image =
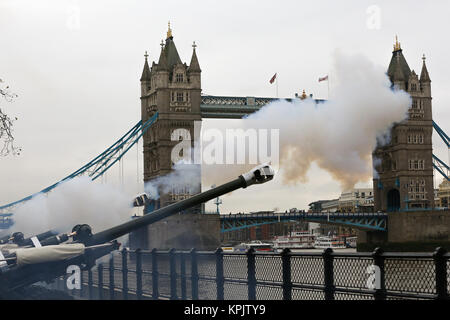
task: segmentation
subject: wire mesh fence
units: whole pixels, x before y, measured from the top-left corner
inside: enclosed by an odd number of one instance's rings
[[[256,252],[252,249],[242,253],[226,253],[219,249],[214,252],[189,251],[127,250],[115,251],[109,257],[103,258],[94,268],[81,272],[81,288],[77,290],[68,290],[66,286],[62,286],[78,299],[136,299],[229,300],[383,300],[410,299],[449,299],[450,283],[450,254],[439,248],[434,253],[383,253],[380,249],[367,253],[341,253],[326,249],[321,253],[296,253],[285,250],[280,253]],[[58,281],[68,281],[66,276]]]

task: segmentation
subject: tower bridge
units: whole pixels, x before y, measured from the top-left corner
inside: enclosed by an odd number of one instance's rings
[[[387,73],[393,86],[408,92],[412,98],[412,104],[407,119],[393,126],[391,133],[392,138],[389,144],[377,147],[372,158],[381,160],[374,168],[379,175],[373,179],[376,214],[294,214],[238,215],[215,217],[195,214],[200,208],[149,227],[138,236],[141,247],[160,246],[163,242],[168,246],[181,248],[184,235],[169,235],[182,225],[185,230],[200,230],[195,244],[190,245],[200,248],[205,241],[216,247],[220,232],[291,219],[350,226],[362,230],[361,241],[369,243],[415,239],[441,239],[450,243],[450,214],[434,210],[433,167],[448,180],[449,166],[432,154],[432,136],[433,127],[449,148],[449,137],[432,119],[431,100],[431,82],[424,56],[420,76],[408,66],[399,43],[396,41]],[[190,64],[182,63],[169,25],[166,40],[162,42],[158,62],[149,63],[147,52],[140,81],[141,91],[141,120],[119,140],[90,162],[55,184],[38,193],[48,193],[61,182],[86,173],[94,179],[101,176],[112,166],[142,137],[143,141],[144,173],[144,182],[171,173],[173,165],[171,154],[175,145],[185,138],[184,133],[189,133],[191,137],[195,136],[194,123],[207,119],[240,119],[259,110],[264,106],[278,99],[270,97],[242,97],[201,95],[201,70],[194,41]],[[160,199],[151,205],[153,209],[171,204],[179,198],[177,194],[160,190]],[[32,198],[33,195],[0,207],[4,226],[11,224],[10,208]],[[193,195],[201,190],[200,166],[198,165],[198,179],[193,183],[197,186],[190,191]],[[405,230],[412,235],[394,238]],[[416,213],[407,216],[401,215],[411,209]],[[317,104],[325,101],[320,99],[314,99]],[[148,213],[152,210],[147,206],[144,212]],[[176,238],[179,243],[169,242]]]

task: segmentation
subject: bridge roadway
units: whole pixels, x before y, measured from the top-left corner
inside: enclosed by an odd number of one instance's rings
[[[221,232],[228,232],[252,227],[267,224],[300,220],[325,224],[332,224],[345,226],[365,230],[387,231],[387,221],[388,217],[387,213],[354,213],[350,212],[338,213],[319,213],[297,212],[261,212],[245,214],[220,214],[221,228]]]
[[[229,119],[239,119],[257,111],[265,105],[276,100],[285,100],[291,102],[294,100],[290,98],[275,98],[251,97],[217,96],[205,95],[201,97],[201,103],[200,107],[202,118]],[[326,101],[321,99],[314,99],[316,103],[320,103]]]

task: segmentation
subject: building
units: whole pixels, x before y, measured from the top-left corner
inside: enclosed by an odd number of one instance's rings
[[[438,198],[439,202],[437,205],[442,208],[450,208],[450,204],[449,206],[450,200],[450,181],[445,179],[444,179],[442,183],[439,185],[438,194]]]
[[[166,40],[161,42],[161,50],[158,61],[149,64],[146,52],[143,70],[140,79],[141,122],[144,123],[158,112],[158,118],[148,129],[143,136],[144,176],[144,182],[148,182],[166,175],[165,183],[158,185],[159,200],[149,199],[145,205],[144,214],[189,197],[201,191],[201,169],[200,164],[190,164],[186,168],[189,172],[189,185],[179,179],[168,181],[167,174],[172,173],[175,165],[181,161],[194,163],[194,149],[196,133],[201,129],[201,72],[194,42],[190,64],[183,63],[179,56],[169,23]],[[146,249],[157,248],[166,248],[212,250],[220,246],[220,215],[198,215],[202,210],[202,204],[134,231],[130,235],[130,247],[138,247]]]
[[[190,147],[194,148],[194,121],[201,122],[200,106],[201,102],[201,71],[196,53],[196,46],[194,41],[190,65],[182,62],[176,48],[170,24],[165,42],[161,42],[161,50],[158,63],[153,62],[150,68],[146,52],[143,71],[140,79],[141,87],[141,116],[143,124],[158,111],[158,120],[147,131],[143,137],[144,169],[144,182],[148,181],[171,172],[174,164],[172,153],[177,152],[176,157],[184,158],[189,156],[184,154],[184,149],[174,150],[174,147],[182,141],[186,141]],[[161,196],[157,207],[162,207],[201,191],[201,172],[200,165],[191,164],[198,167],[198,181],[192,185],[197,185],[193,190],[180,186],[169,187],[170,191],[164,190],[159,190]],[[189,160],[193,160],[193,154]]]
[[[373,188],[355,188],[346,192],[342,192],[339,198],[338,203],[338,210],[341,212],[373,212],[374,203],[373,200]]]
[[[407,119],[394,125],[390,133],[391,141],[385,145],[378,144],[372,155],[375,172],[373,183],[375,210],[390,211],[406,210],[410,208],[434,208],[432,153],[432,136],[433,126],[432,122],[431,83],[424,56],[420,78],[415,71],[410,69],[402,52],[400,43],[396,40],[387,73],[393,88],[397,88],[408,92],[412,99],[412,104],[409,110]]]
[[[336,212],[339,208],[339,199],[332,199],[334,200],[329,200],[322,203],[322,211],[320,212],[331,212],[329,213]]]
[[[322,204],[327,202],[330,200],[317,200],[319,201],[311,202],[312,203],[308,204],[309,208],[309,212],[321,212],[322,210]]]

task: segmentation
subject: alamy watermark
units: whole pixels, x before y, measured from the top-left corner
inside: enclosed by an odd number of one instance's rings
[[[69,265],[66,270],[66,273],[70,275],[67,278],[66,283],[67,289],[71,290],[75,289],[80,290],[81,288],[81,270],[79,266],[77,265]]]
[[[381,27],[381,8],[377,5],[370,5],[366,10],[367,17],[366,24],[367,28],[371,30],[379,30]]]
[[[279,129],[255,128],[229,128],[223,129],[211,128],[201,131],[201,122],[197,120],[194,124],[194,137],[192,137],[190,130],[183,128],[173,130],[171,136],[171,141],[179,141],[173,148],[171,154],[171,159],[173,163],[185,162],[183,163],[203,164],[210,165],[219,164],[257,164],[269,162],[274,166],[278,166],[279,160]]]
[[[67,13],[66,26],[70,31],[80,30],[81,26],[81,19],[80,21],[81,10],[79,6],[77,5],[71,5],[67,7],[66,12]]]
[[[366,273],[369,274],[369,278],[367,280],[366,284],[368,289],[381,289],[381,271],[379,266],[373,265],[369,265],[366,270]]]

